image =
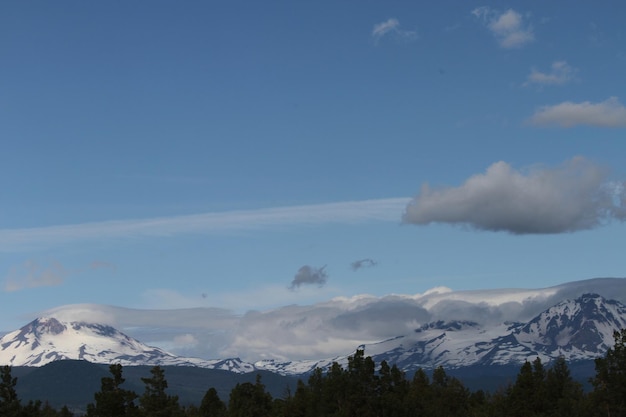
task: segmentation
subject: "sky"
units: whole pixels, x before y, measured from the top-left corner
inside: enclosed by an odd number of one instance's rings
[[[625,277],[626,189],[626,34],[623,2],[502,2],[246,1],[59,1],[4,2],[0,9],[0,332],[17,329],[45,310],[71,304],[100,304],[133,309],[215,308],[241,315],[293,305],[306,306],[342,297],[424,293],[436,287],[464,290],[507,288],[541,288],[593,277]]]

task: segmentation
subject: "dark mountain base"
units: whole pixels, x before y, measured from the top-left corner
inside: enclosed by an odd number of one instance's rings
[[[40,368],[30,367],[14,367],[11,374],[18,378],[16,390],[23,404],[31,400],[40,400],[58,409],[64,405],[75,411],[84,411],[88,403],[94,402],[94,393],[100,391],[102,378],[109,376],[108,365],[95,364],[84,361],[64,360],[50,363]],[[298,379],[294,377],[287,377],[264,371],[246,374],[238,374],[227,371],[190,367],[162,366],[168,385],[167,392],[171,395],[178,395],[181,405],[199,404],[209,388],[215,388],[222,400],[227,402],[232,388],[239,383],[249,382],[254,383],[257,375],[261,375],[261,381],[274,398],[283,398],[289,389],[293,390]],[[124,388],[132,390],[140,395],[146,390],[141,378],[150,377],[151,366],[128,366],[123,368]]]
[[[521,367],[519,364],[508,365],[470,366],[456,369],[446,370],[447,375],[458,378],[470,391],[482,390],[493,393],[506,387],[514,383]],[[567,363],[573,379],[581,383],[585,391],[590,391],[592,387],[589,381],[595,374],[595,362],[592,360]],[[544,365],[547,369],[552,365],[549,363]]]
[[[110,376],[107,365],[95,364],[84,361],[65,360],[56,361],[39,368],[31,367],[14,367],[11,374],[19,379],[16,388],[22,403],[26,403],[30,400],[42,400],[57,409],[65,405],[75,411],[84,411],[87,404],[94,401],[94,393],[100,390],[102,377]],[[255,373],[239,374],[227,371],[192,367],[167,366],[163,367],[168,384],[168,394],[178,395],[181,405],[199,404],[208,389],[215,388],[223,401],[227,402],[232,388],[239,383],[249,382],[254,383],[257,375],[261,375],[261,381],[274,398],[284,398],[288,391],[294,392],[298,378],[282,376],[271,372],[261,371]],[[471,391],[481,390],[491,392],[506,388],[510,384],[514,383],[521,365],[492,366],[475,366],[446,370],[447,375],[456,377]],[[124,387],[141,395],[145,388],[141,378],[150,376],[150,366],[128,366],[123,368],[123,375],[126,380]],[[595,374],[594,361],[580,361],[568,364],[572,377],[583,384],[586,390],[590,389],[589,379]],[[309,376],[303,375],[301,379],[307,381]],[[410,373],[406,379],[414,377]]]

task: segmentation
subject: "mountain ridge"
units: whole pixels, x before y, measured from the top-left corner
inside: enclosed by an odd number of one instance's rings
[[[253,362],[246,362],[236,357],[210,360],[175,355],[162,349],[144,344],[109,325],[76,321],[65,321],[52,317],[41,317],[0,339],[0,363],[16,366],[41,366],[56,360],[70,359],[85,360],[95,363],[131,365],[188,366],[248,373],[262,370],[285,375],[304,375],[319,367],[326,370],[334,361],[344,366],[355,349],[361,349],[377,363],[384,361],[396,365],[405,372],[411,372],[419,368],[432,369],[440,365],[451,370],[465,367],[519,364],[536,356],[546,363],[561,356],[571,361],[591,360],[604,354],[613,344],[613,331],[626,327],[626,306],[619,301],[607,299],[598,294],[585,293],[574,299],[565,299],[544,310],[526,322],[504,322],[493,325],[467,320],[439,320],[415,326],[411,331],[379,341],[355,345],[349,354],[310,360],[287,360],[265,359]]]

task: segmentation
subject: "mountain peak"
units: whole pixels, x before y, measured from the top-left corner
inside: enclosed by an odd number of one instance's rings
[[[254,371],[254,367],[239,360],[207,360],[179,357],[155,347],[148,346],[108,325],[82,322],[65,322],[53,317],[40,317],[16,331],[7,334],[0,339],[0,364],[16,366],[42,366],[50,362],[67,359],[84,360],[94,363],[132,365],[179,365],[226,369],[241,373]]]
[[[626,306],[614,300],[608,300],[598,294],[586,293],[573,300],[565,300],[549,308],[521,327],[515,333],[515,338],[522,344],[527,346],[531,345],[552,357],[560,355],[565,355],[572,359],[587,357],[591,354],[600,354],[606,351],[611,345],[614,331],[626,327]]]
[[[34,320],[21,328],[21,332],[27,333],[31,333],[37,336],[44,334],[51,334],[56,335],[61,333],[65,331],[67,327],[55,318],[51,317],[41,317]]]

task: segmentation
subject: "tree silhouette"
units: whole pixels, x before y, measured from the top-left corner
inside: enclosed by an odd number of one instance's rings
[[[596,377],[591,380],[594,387],[593,397],[595,404],[603,410],[607,416],[622,416],[626,415],[626,329],[623,329],[619,332],[615,330],[614,335],[615,345],[608,350],[604,358],[599,358],[595,360]]]
[[[115,364],[108,367],[112,377],[104,377],[101,381],[101,390],[94,394],[95,403],[89,404],[87,408],[87,417],[122,417],[127,416],[134,417],[139,415],[138,410],[134,402],[138,395],[132,391],[121,388],[125,380],[122,376],[122,366],[119,364]]]
[[[15,388],[17,381],[17,377],[12,377],[11,371],[11,367],[7,365],[8,366],[3,366],[0,372],[0,416],[5,417],[19,417],[21,406]]]
[[[172,417],[181,415],[181,410],[179,405],[177,396],[169,396],[165,391],[168,386],[167,380],[165,378],[164,371],[159,366],[155,366],[151,370],[152,377],[148,378],[140,378],[145,385],[145,391],[139,400],[143,414],[149,417]]]

